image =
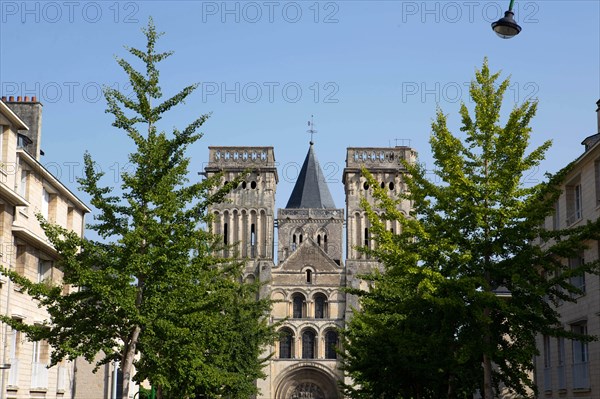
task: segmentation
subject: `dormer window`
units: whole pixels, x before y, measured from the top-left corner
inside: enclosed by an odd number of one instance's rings
[[[30,138],[23,134],[19,133],[17,136],[17,148],[23,149],[27,149],[27,145],[28,146],[34,142],[30,139]]]

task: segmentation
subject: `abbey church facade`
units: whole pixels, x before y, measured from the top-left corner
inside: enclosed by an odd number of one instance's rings
[[[336,349],[340,346],[338,331],[343,328],[357,304],[357,298],[345,292],[344,287],[361,287],[360,275],[380,265],[355,248],[374,245],[369,232],[369,222],[360,204],[361,197],[373,203],[368,184],[361,173],[363,167],[369,170],[380,185],[394,194],[404,189],[402,160],[416,161],[416,153],[412,148],[403,146],[391,147],[348,148],[343,178],[346,202],[344,209],[334,203],[317,158],[312,141],[290,198],[284,208],[276,208],[275,197],[278,181],[277,165],[273,147],[209,147],[209,165],[204,169],[207,176],[223,172],[223,183],[231,181],[246,171],[251,170],[242,183],[228,195],[228,201],[212,206],[213,231],[221,235],[232,255],[246,260],[246,279],[265,282],[261,295],[275,300],[270,319],[273,323],[282,322],[280,340],[266,350],[273,355],[265,370],[267,377],[257,382],[260,392],[258,399],[342,399],[338,382],[344,379]],[[399,208],[408,214],[411,204],[402,202]],[[388,229],[397,231],[396,222],[388,222]]]

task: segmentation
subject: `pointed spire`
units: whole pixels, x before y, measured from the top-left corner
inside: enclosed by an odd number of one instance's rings
[[[325,179],[314,151],[313,143],[311,141],[308,153],[305,159],[300,172],[298,178],[286,207],[287,209],[296,208],[336,209],[330,192],[325,181]]]

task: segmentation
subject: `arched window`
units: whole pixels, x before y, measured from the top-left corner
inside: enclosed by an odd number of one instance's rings
[[[316,352],[315,348],[316,342],[316,335],[313,330],[307,329],[302,334],[302,359],[314,359]]]
[[[325,336],[325,359],[337,359],[337,354],[336,349],[338,345],[338,333],[332,330],[328,330]]]
[[[293,234],[292,237],[292,251],[295,251],[297,247],[297,241],[296,234]]]
[[[324,251],[326,251],[327,253],[328,247],[327,242],[328,244],[327,236],[325,233],[324,238]]]
[[[288,359],[293,358],[294,348],[294,334],[289,328],[285,328],[280,330],[279,347],[279,358],[284,359]]]
[[[251,251],[250,256],[251,258],[255,258],[256,256],[256,232],[255,225],[253,222],[251,225],[250,244],[251,248],[250,249]]]
[[[305,314],[305,305],[306,301],[304,295],[300,294],[301,293],[297,293],[292,296],[293,305],[293,312],[292,317],[295,318],[303,318]]]
[[[321,235],[319,235],[321,234],[317,235],[317,242],[318,246],[321,246]]]
[[[312,284],[312,272],[309,268],[307,271],[306,269],[306,282],[310,284],[311,282]]]
[[[315,311],[315,315],[314,317],[318,319],[327,318],[327,299],[325,295],[321,294],[316,294],[314,297]]]

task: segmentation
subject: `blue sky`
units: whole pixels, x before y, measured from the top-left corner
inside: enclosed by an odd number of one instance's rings
[[[0,82],[2,95],[36,95],[44,104],[42,147],[46,154],[41,161],[75,192],[75,176],[80,176],[83,152],[88,150],[106,173],[106,184],[118,183],[118,172],[127,166],[127,153],[133,149],[125,135],[111,127],[99,89],[103,84],[128,90],[125,76],[114,60],[114,55],[126,56],[123,45],[138,47],[145,45],[140,29],[152,15],[159,30],[165,31],[158,48],[176,53],[161,65],[163,93],[171,95],[192,81],[201,85],[184,106],[163,120],[163,129],[180,126],[202,113],[213,112],[202,130],[206,136],[190,149],[194,178],[207,161],[209,145],[251,145],[274,146],[279,169],[277,206],[284,207],[308,147],[307,121],[314,114],[316,150],[338,208],[345,207],[341,179],[347,146],[390,146],[399,139],[418,150],[422,163],[432,164],[429,146],[430,124],[438,105],[450,116],[450,128],[458,134],[458,108],[462,100],[469,105],[468,84],[487,55],[492,71],[500,70],[513,81],[505,99],[505,112],[529,97],[539,98],[539,111],[533,123],[533,145],[550,138],[555,142],[542,166],[527,177],[529,184],[543,179],[543,171],[555,171],[582,153],[581,139],[597,132],[595,103],[600,97],[600,2],[596,0],[515,1],[515,16],[523,29],[518,37],[502,41],[489,27],[508,7],[509,0],[481,1],[106,1],[89,2],[69,1],[0,1]]]

